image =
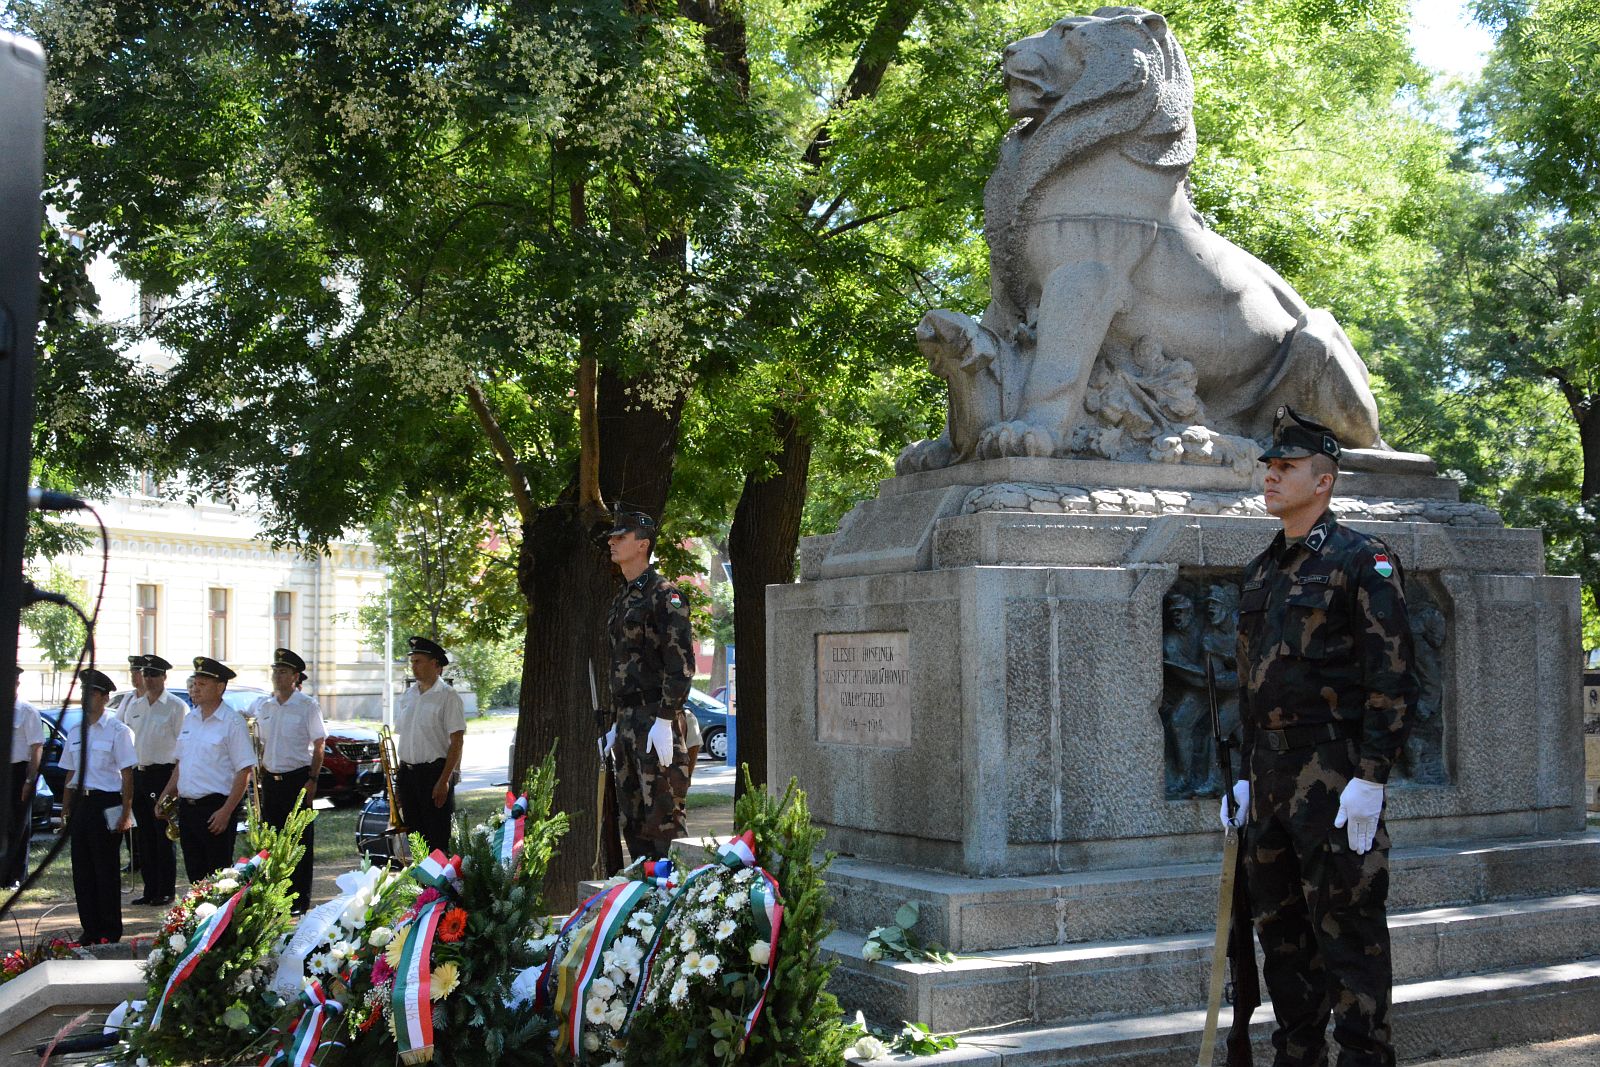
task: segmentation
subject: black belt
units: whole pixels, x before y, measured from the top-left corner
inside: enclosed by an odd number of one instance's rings
[[[263,770],[263,777],[274,782],[281,782],[296,778],[305,777],[309,779],[310,765],[306,765],[300,768],[280,774]]]
[[[210,803],[224,803],[228,797],[224,794],[218,793],[216,794],[211,794],[198,798],[184,798],[180,797],[180,804],[184,805],[195,806]]]
[[[446,761],[444,756],[424,763],[413,763],[401,762],[400,767],[407,769],[426,768],[438,766]]]
[[[663,691],[659,688],[634,693],[615,697],[615,703],[621,708],[632,708],[654,703],[661,703]]]
[[[170,773],[173,763],[169,762],[167,763],[155,763],[143,765],[139,765],[136,769],[139,771],[145,772],[157,769],[165,769]]]
[[[1321,743],[1359,738],[1363,726],[1357,722],[1292,726],[1277,730],[1257,729],[1256,744],[1273,752],[1286,752],[1314,746]]]
[[[86,797],[104,800],[115,800],[120,801],[121,795],[119,791],[101,790],[87,790],[84,794]]]

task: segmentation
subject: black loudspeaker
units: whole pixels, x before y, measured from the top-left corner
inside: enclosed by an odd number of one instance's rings
[[[35,382],[34,343],[38,320],[39,256],[43,218],[41,199],[45,66],[43,50],[30,39],[0,31],[0,695],[0,854],[7,850],[13,821],[10,754],[21,604]]]

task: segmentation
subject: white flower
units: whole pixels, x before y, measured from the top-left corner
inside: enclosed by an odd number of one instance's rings
[[[877,961],[884,958],[884,952],[882,947],[875,941],[870,941],[864,944],[862,951],[863,958],[868,961]]]
[[[234,877],[224,877],[213,883],[212,888],[214,892],[231,895],[239,888],[240,883]]]
[[[212,916],[219,910],[217,906],[210,902],[205,902],[200,904],[195,908],[194,913],[195,918],[202,922]]]
[[[671,988],[668,997],[669,1002],[673,1005],[679,1005],[685,1000],[688,994],[688,984],[686,978],[681,976],[676,979]]]
[[[887,1049],[883,1042],[870,1034],[859,1038],[852,1047],[851,1051],[858,1059],[870,1061],[887,1058]]]
[[[758,965],[765,965],[770,962],[771,952],[770,942],[760,940],[751,945],[749,952],[749,957],[752,963]]]
[[[720,887],[714,883],[706,886],[698,895],[698,900],[703,903],[711,901],[717,897]]]
[[[697,932],[693,928],[689,928],[684,930],[680,938],[680,947],[686,950],[692,949],[696,946],[698,938]]]
[[[584,1034],[583,1039],[583,1047],[586,1052],[594,1052],[598,1050],[600,1046],[600,1037],[591,1031]]]
[[[187,948],[187,941],[184,935],[180,933],[173,933],[168,940],[168,946],[174,953],[181,953]]]
[[[614,1029],[620,1029],[626,1017],[627,1011],[626,1006],[616,1001],[608,1009],[605,1014],[605,1024]]]
[[[718,925],[713,935],[717,941],[721,941],[725,940],[734,933],[737,928],[735,923],[730,919],[725,918]]]
[[[698,970],[700,962],[700,954],[696,951],[690,951],[683,957],[682,968],[685,974],[695,973]]]
[[[147,967],[152,969],[158,967],[164,958],[164,951],[158,947],[152,950],[149,955],[146,962]]]
[[[307,965],[312,972],[320,974],[327,974],[336,966],[328,953],[318,953],[308,959]]]
[[[379,926],[369,933],[367,942],[370,947],[379,948],[387,946],[392,940],[395,932],[387,926]]]
[[[527,947],[530,953],[534,954],[538,954],[546,950],[555,943],[559,935],[554,933],[532,940],[527,943]]]
[[[715,975],[720,967],[720,961],[715,954],[709,953],[701,958],[698,968],[700,974],[705,977],[711,977]]]
[[[358,946],[354,943],[346,940],[342,940],[333,945],[332,954],[339,959],[346,959],[353,958],[356,954]]]
[[[741,885],[751,880],[754,876],[754,871],[750,868],[746,867],[739,870],[734,876],[734,881]]]
[[[694,913],[694,922],[701,924],[706,924],[710,922],[714,916],[714,911],[711,907],[707,906],[699,909]]]
[[[598,997],[590,997],[587,1001],[585,1007],[585,1017],[591,1024],[600,1024],[605,1022],[607,1006],[606,1001]]]
[[[613,981],[604,976],[595,980],[590,987],[590,995],[605,1000],[610,1000],[615,993],[617,988]]]
[[[141,1055],[135,1060],[136,1067],[150,1067],[150,1064],[147,1058]]]

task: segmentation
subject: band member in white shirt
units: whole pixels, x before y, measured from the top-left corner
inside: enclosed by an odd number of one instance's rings
[[[62,815],[69,835],[74,890],[82,931],[82,944],[119,943],[123,932],[121,909],[120,838],[132,825],[133,769],[136,763],[133,734],[115,715],[104,710],[115,685],[109,676],[90,668],[79,673],[78,680],[82,689],[83,727],[68,731],[60,762],[66,773]],[[87,759],[83,754],[83,739],[87,735]]]
[[[32,810],[42,750],[43,734],[42,718],[37,708],[19,697],[15,700],[11,749],[11,809],[14,819],[11,829],[10,850],[0,864],[0,886],[15,886],[26,878],[32,826]],[[19,687],[22,669],[17,667],[16,672]]]
[[[134,813],[136,822],[134,836],[138,849],[144,892],[130,902],[136,905],[167,906],[174,899],[176,876],[176,852],[154,810],[156,800],[172,776],[178,738],[190,708],[166,688],[166,676],[172,665],[159,655],[138,656],[145,692],[129,702],[119,717],[133,730],[138,764],[135,773]]]
[[[465,726],[464,706],[459,694],[440,676],[449,659],[443,648],[429,639],[414,636],[409,639],[409,662],[417,683],[403,693],[396,704],[397,752],[400,763],[396,787],[402,815],[408,829],[423,836],[429,848],[448,851],[454,806],[453,776],[461,760]]]
[[[244,796],[256,760],[245,717],[222,702],[227,682],[237,676],[232,669],[210,657],[195,657],[190,691],[197,705],[187,713],[178,738],[175,767],[163,793],[178,796],[180,841],[187,875],[192,883],[235,862],[236,810]]]
[[[323,760],[327,730],[317,701],[296,687],[306,679],[304,659],[290,649],[277,648],[271,673],[273,693],[258,699],[251,708],[262,744],[261,787],[262,819],[271,826],[282,830],[303,789],[307,806],[315,799]],[[302,840],[305,851],[294,872],[292,884],[296,897],[292,910],[303,914],[310,902],[314,856],[314,824],[306,828]]]

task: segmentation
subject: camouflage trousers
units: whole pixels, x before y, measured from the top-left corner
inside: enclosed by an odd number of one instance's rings
[[[1289,752],[1272,752],[1257,745],[1252,762],[1252,811],[1245,837],[1247,881],[1257,935],[1263,954],[1263,973],[1276,1017],[1274,1067],[1325,1067],[1329,1060],[1324,1036],[1331,1011],[1339,1050],[1338,1067],[1391,1067],[1395,1062],[1388,1019],[1392,985],[1390,946],[1386,916],[1389,834],[1380,820],[1372,850],[1359,856],[1349,847],[1345,828],[1334,829],[1340,793],[1357,769],[1357,750],[1353,741],[1332,741]]]
[[[680,709],[673,722],[673,751],[671,764],[663,766],[648,746],[648,735],[659,705],[649,704],[640,707],[616,709],[617,738],[612,753],[616,774],[618,808],[624,839],[631,858],[664,858],[673,839],[686,833],[684,797],[689,783],[689,767],[685,736],[684,712]]]

